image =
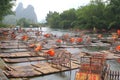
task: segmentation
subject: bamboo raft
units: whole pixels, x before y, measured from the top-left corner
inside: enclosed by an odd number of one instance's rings
[[[9,77],[10,78],[18,78],[23,77],[21,78],[28,77],[39,76],[53,73],[57,73],[63,71],[71,70],[76,69],[80,67],[79,65],[71,62],[71,69],[68,65],[68,67],[64,66],[63,65],[61,69],[57,67],[54,66],[53,68],[53,66],[54,64],[47,63],[43,63],[33,64],[25,66],[6,66],[6,70],[4,71],[5,75]]]
[[[120,58],[120,55],[118,54],[116,54],[108,50],[102,50],[104,51],[96,52],[89,52],[85,51],[87,52],[84,51],[84,53],[85,53],[90,56],[83,56],[86,57],[90,57],[91,55],[98,54],[104,54],[106,56],[106,60],[112,60]]]
[[[18,43],[20,41],[16,40],[2,40],[1,43]]]
[[[1,49],[24,49],[28,48],[28,47],[24,45],[16,46],[12,46],[14,45],[10,46],[1,46]]]
[[[52,57],[50,57],[50,56],[46,54],[44,56],[44,53],[38,53],[24,52],[8,53],[2,53],[1,52],[0,57],[2,57],[4,61],[9,62],[24,62],[28,61],[28,62],[40,60],[44,60],[44,63],[34,64],[29,65],[25,66],[6,66],[6,70],[5,68],[4,73],[5,73],[7,77],[13,78],[17,78],[32,77],[43,75],[54,73],[64,71],[75,69],[78,69],[80,65],[78,64],[77,64],[71,60],[71,54],[65,50],[63,50],[59,49],[61,50],[56,50],[57,53],[56,54],[49,62],[45,62]],[[42,56],[44,57],[39,57]]]
[[[28,57],[26,58],[31,57],[36,57],[41,56],[39,57],[44,57],[44,53],[45,49],[44,51],[36,54],[33,52],[25,51],[27,52],[22,52],[8,53],[1,53],[0,56],[1,58],[5,58],[5,61],[8,62],[13,62],[11,61],[15,59],[6,59],[9,58],[24,58]],[[102,54],[106,55],[106,59],[109,60],[116,59],[120,58],[120,55],[115,54],[109,51],[104,51],[100,52],[96,53],[98,54],[104,53]],[[90,54],[88,55],[97,54],[95,53],[85,52],[81,52],[81,54],[83,53]],[[77,56],[82,57],[80,55]],[[86,56],[84,55],[84,57],[88,57]],[[18,60],[20,59],[16,59],[14,60]],[[26,59],[25,61],[27,61]],[[37,59],[36,58],[36,60],[37,60]],[[40,59],[39,58],[39,60],[40,60]],[[29,61],[29,60],[28,59],[28,61]]]
[[[27,57],[37,57],[38,55],[33,54],[35,53],[27,52],[18,52],[14,53],[1,53],[0,56],[2,58],[6,58],[4,57],[9,58],[19,58],[22,57],[20,58]]]
[[[3,58],[4,61],[8,63],[16,63],[29,62],[36,61],[40,61],[47,60],[43,57],[27,57],[23,58]]]
[[[60,45],[55,44],[56,46],[56,48],[79,48],[88,47],[89,45],[89,47],[102,46],[100,47],[105,46],[110,46],[110,44],[99,42],[101,43],[92,43],[88,45],[82,44],[70,44],[72,43],[66,44],[58,44]],[[25,44],[24,45],[20,43],[24,43],[21,41],[22,42],[17,41],[17,43],[15,39],[15,42],[9,41],[2,41],[2,43],[6,44],[2,46],[1,45],[1,49],[14,49],[18,48],[21,49],[28,48],[28,47],[26,44],[25,46],[26,42],[24,42]],[[12,43],[14,43],[14,47],[13,44],[11,46],[11,42]],[[52,45],[54,44],[50,44],[48,45]],[[53,40],[52,42],[54,42]],[[14,41],[14,40],[13,39],[13,41]],[[29,42],[29,41],[28,40],[28,42]]]
[[[10,53],[23,52],[28,52],[28,49],[2,49],[1,48],[0,53]]]

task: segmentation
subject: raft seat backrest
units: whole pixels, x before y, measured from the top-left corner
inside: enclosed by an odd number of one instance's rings
[[[97,73],[101,73],[102,71],[102,67],[100,65],[92,64],[82,64],[80,68],[80,71],[85,72]]]
[[[64,64],[64,65],[70,62],[70,54],[63,50],[57,50],[55,56],[54,56],[52,61],[51,62],[51,63],[60,65]]]
[[[81,57],[81,64],[85,64],[90,63],[90,58],[88,57]]]
[[[75,80],[102,80],[101,77],[101,75],[100,74],[92,73],[80,72],[77,71],[75,75]]]
[[[62,52],[60,50],[56,50],[55,53],[55,55],[52,60],[51,63],[56,64],[61,64],[62,60],[61,55],[62,57]]]
[[[95,63],[99,64],[104,65],[105,59],[106,61],[105,55],[99,54],[95,54],[97,55],[93,55],[90,59],[91,63]]]

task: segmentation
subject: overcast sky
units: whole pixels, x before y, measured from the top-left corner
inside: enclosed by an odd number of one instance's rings
[[[45,20],[45,18],[48,12],[51,11],[56,11],[61,13],[62,11],[67,10],[71,8],[75,8],[76,9],[80,6],[82,6],[88,4],[90,0],[16,0],[16,5],[13,10],[17,7],[18,3],[21,2],[23,3],[23,7],[25,8],[29,5],[32,5],[34,8],[37,16],[38,22],[40,22],[44,20]]]

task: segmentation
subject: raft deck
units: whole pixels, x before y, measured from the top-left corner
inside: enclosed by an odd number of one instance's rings
[[[61,72],[71,70],[76,69],[80,67],[80,65],[76,64],[71,62],[71,68],[67,66],[61,66],[63,67],[59,66],[62,68],[55,67],[53,64],[49,63],[45,62],[47,63],[43,62],[45,63],[30,64],[32,65],[22,66],[9,66],[5,67],[7,68],[4,72],[6,75],[7,76],[11,78],[19,78],[23,77],[21,78],[27,77],[31,77],[38,76],[47,75],[48,74]]]

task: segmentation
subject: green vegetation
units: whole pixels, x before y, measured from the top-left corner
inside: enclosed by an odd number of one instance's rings
[[[3,17],[7,15],[8,14],[14,13],[11,11],[11,9],[14,4],[13,5],[13,0],[1,0],[0,3],[0,21],[2,21]]]
[[[34,23],[32,20],[24,18],[22,18],[17,21],[17,25],[20,25],[22,27],[36,27],[45,26],[45,24],[41,23]]]
[[[23,27],[24,26],[25,27],[29,27],[32,22],[32,21],[29,20],[24,18],[22,18],[17,21],[17,25],[19,25]]]
[[[3,25],[2,22],[3,18],[7,15],[9,14],[13,14],[12,10],[11,9],[14,4],[14,0],[1,0],[0,3],[0,27],[5,27],[4,23]]]
[[[67,29],[71,28],[88,29],[93,29],[94,27],[100,30],[104,29],[108,30],[109,29],[114,29],[112,28],[116,29],[120,28],[120,23],[119,25],[120,17],[120,0],[106,0],[105,2],[102,0],[91,0],[91,1],[88,5],[79,7],[78,9],[70,9],[65,11],[61,13],[56,12],[52,12],[50,11],[47,15],[46,20],[48,25],[50,25],[50,27],[55,28]]]

